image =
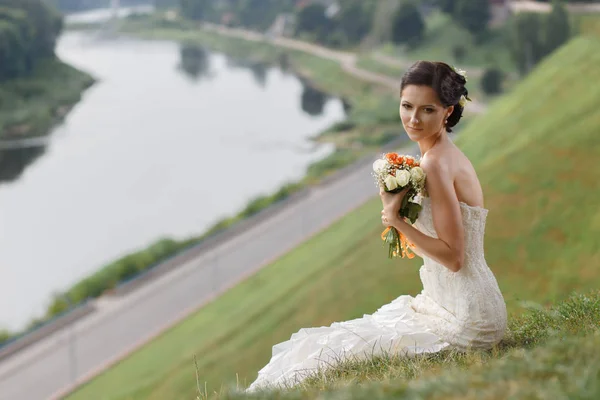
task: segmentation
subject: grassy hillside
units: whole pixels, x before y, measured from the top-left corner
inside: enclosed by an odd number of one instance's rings
[[[600,395],[600,354],[594,349],[600,342],[600,292],[596,291],[585,295],[574,295],[548,310],[532,308],[520,317],[511,320],[507,335],[501,346],[493,351],[461,353],[448,351],[409,360],[399,357],[382,357],[362,362],[346,361],[318,378],[314,378],[292,391],[269,392],[269,398],[297,399],[301,398],[338,399],[440,399],[472,400],[489,399],[565,399],[582,398],[597,399]],[[231,391],[223,391],[219,399],[247,399],[259,397],[243,396]],[[202,398],[209,397],[199,388],[199,392]]]
[[[472,123],[458,142],[476,166],[486,193],[486,205],[491,210],[486,242],[487,257],[499,275],[505,291],[510,290],[513,298],[532,298],[539,301],[553,301],[571,291],[597,287],[599,282],[600,242],[600,212],[593,188],[600,178],[600,171],[595,160],[600,154],[600,111],[597,106],[600,100],[600,92],[589,84],[600,79],[600,43],[595,39],[579,37],[540,65],[538,69],[509,96],[498,101],[489,115]]]
[[[567,399],[582,398],[595,399],[600,396],[600,354],[597,350],[600,340],[600,291],[583,296],[578,295],[558,304],[549,311],[533,310],[512,322],[506,345],[495,351],[463,353],[445,352],[408,361],[398,357],[383,357],[367,362],[346,362],[334,370],[330,370],[323,378],[306,383],[303,387],[292,391],[272,393],[267,396],[246,396],[224,391],[219,399],[281,398],[286,399],[364,399],[375,400],[412,399],[447,400],[514,399]],[[526,343],[533,338],[539,345],[532,347]],[[208,398],[200,387],[201,398]]]
[[[496,274],[512,315],[513,326],[518,326],[514,315],[522,312],[521,299],[541,303],[564,300],[573,291],[583,292],[600,286],[600,211],[594,189],[600,179],[600,172],[593,161],[600,153],[600,108],[600,92],[589,88],[600,76],[600,42],[587,38],[577,38],[546,61],[508,96],[499,100],[485,116],[470,123],[458,141],[477,169],[486,193],[486,205],[490,210],[487,227],[486,258]],[[378,235],[381,230],[379,218],[380,202],[375,198],[246,281],[73,394],[69,399],[192,399],[197,396],[192,357],[197,356],[200,379],[210,393],[239,380],[242,387],[255,378],[257,370],[268,361],[272,345],[286,339],[301,327],[327,325],[333,321],[351,319],[371,312],[401,294],[416,294],[421,288],[417,271],[419,260],[392,262],[387,259]],[[566,307],[564,319],[553,325],[547,318],[530,318],[529,331],[542,337],[545,327],[563,327],[563,322],[599,312],[584,308],[598,300],[581,300],[582,307]],[[571,342],[548,343],[548,352],[559,362]],[[590,356],[587,350],[598,342],[596,337],[576,342],[582,348],[573,359]],[[502,346],[511,347],[532,343],[513,332]],[[409,378],[446,369],[443,360],[428,369],[416,370]],[[544,358],[543,351],[522,356],[534,363]],[[393,381],[372,389],[372,393],[386,393]],[[554,383],[551,372],[537,377]],[[574,371],[580,367],[577,360],[572,366]]]

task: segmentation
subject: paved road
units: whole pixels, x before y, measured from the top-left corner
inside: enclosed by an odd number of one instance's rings
[[[35,400],[61,397],[61,393],[76,381],[83,382],[182,318],[203,305],[215,295],[229,288],[255,272],[283,253],[292,249],[342,216],[378,194],[371,173],[371,159],[342,177],[325,185],[313,188],[308,195],[236,237],[209,250],[160,278],[123,297],[106,297],[99,299],[97,312],[35,344],[0,363],[0,400]]]

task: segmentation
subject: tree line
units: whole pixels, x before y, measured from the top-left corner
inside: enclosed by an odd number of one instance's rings
[[[565,43],[570,37],[572,32],[567,11],[561,1],[553,0],[553,10],[548,14],[521,13],[511,17],[503,32],[492,32],[489,26],[492,14],[490,1],[456,0],[402,0],[394,12],[382,17],[389,19],[391,29],[389,38],[397,45],[412,48],[420,46],[426,35],[425,14],[435,7],[448,15],[475,38],[476,43],[484,43],[492,37],[503,36],[518,70],[524,74],[543,58]],[[264,31],[268,29],[280,13],[291,13],[295,20],[293,35],[299,38],[338,48],[360,44],[377,27],[373,20],[381,18],[376,1],[364,0],[345,0],[337,2],[337,7],[326,6],[323,2],[307,2],[301,8],[293,0],[222,0],[218,2],[210,0],[159,0],[166,4],[177,2],[182,16],[189,20],[222,23]],[[497,68],[492,68],[484,80],[487,92],[497,92],[502,74]],[[459,46],[451,51],[459,62],[465,49]],[[587,2],[600,2],[600,0],[590,0]]]
[[[330,8],[319,2],[313,2],[303,7],[297,7],[297,1],[291,0],[223,0],[219,2],[208,0],[179,0],[179,8],[183,17],[195,21],[206,21],[218,23],[224,23],[262,31],[267,30],[280,14],[287,13],[294,15],[296,21],[294,35],[303,36],[329,46],[335,47],[355,44],[368,34],[372,26],[373,13],[376,6],[376,1],[354,0],[338,1],[338,8],[334,7]],[[171,0],[162,0],[163,3]]]
[[[39,60],[54,57],[55,42],[63,27],[63,20],[58,11],[41,0],[0,0],[0,82],[28,75],[33,69]]]
[[[509,50],[515,66],[523,76],[545,57],[564,44],[572,35],[569,16],[563,3],[558,0],[552,0],[552,10],[549,14],[525,12],[517,14],[511,17],[502,31],[491,32],[489,25],[492,14],[490,3],[486,1],[458,0],[431,0],[430,5],[438,8],[471,34],[479,44],[494,36],[502,36]],[[393,16],[391,38],[396,45],[412,48],[417,47],[422,43],[425,37],[426,26],[422,11],[423,3],[415,0],[404,0]],[[482,88],[486,93],[493,94],[501,91],[501,84],[504,74],[499,68],[492,66],[487,68],[482,78]],[[462,45],[452,49],[455,58],[459,61],[466,50]]]

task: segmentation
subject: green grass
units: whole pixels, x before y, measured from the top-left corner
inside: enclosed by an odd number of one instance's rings
[[[600,92],[590,87],[590,83],[600,78],[600,70],[596,67],[600,61],[600,43],[595,39],[578,37],[541,63],[534,73],[514,90],[511,95],[496,102],[488,116],[473,121],[457,142],[476,166],[486,193],[486,205],[493,211],[488,218],[490,228],[487,234],[487,258],[500,274],[500,284],[510,287],[515,297],[535,296],[539,301],[553,301],[573,290],[583,290],[598,286],[597,266],[600,260],[600,211],[591,189],[600,178],[600,172],[594,160],[600,153],[600,141],[597,133],[600,126],[600,112],[596,106],[600,100]],[[521,275],[521,279],[511,280],[505,278]]]
[[[378,73],[380,73],[391,77],[395,77],[399,80],[406,71],[408,69],[400,66],[390,65],[384,64],[376,60],[369,54],[365,54],[360,56],[358,61],[357,66],[363,69]],[[402,61],[399,58],[398,61]]]
[[[94,82],[92,77],[68,65],[55,60],[41,62],[36,66],[31,76],[0,83],[0,139],[29,136],[38,136],[47,134],[54,123],[62,118],[71,106],[80,100],[82,92]]]
[[[408,359],[391,355],[378,357],[368,361],[347,360],[340,362],[338,366],[313,377],[291,391],[269,392],[269,398],[370,399],[463,399],[546,398],[583,398],[596,399],[600,394],[600,355],[596,347],[600,342],[600,292],[596,291],[585,295],[574,295],[548,310],[532,308],[523,315],[511,320],[506,338],[501,346],[489,351],[476,351],[465,353],[450,351]],[[201,398],[239,399],[249,399],[261,396],[245,396],[223,390],[219,396],[207,396],[200,387]]]
[[[571,14],[571,23],[572,29],[575,34],[584,35],[588,35],[598,37],[600,37],[600,14]]]
[[[514,320],[522,311],[521,301],[526,300],[546,305],[564,300],[574,291],[586,292],[600,285],[600,216],[593,190],[600,177],[594,161],[600,152],[597,130],[600,125],[600,93],[589,90],[589,83],[599,79],[600,43],[586,38],[578,38],[549,58],[507,97],[500,99],[485,117],[475,119],[456,140],[476,166],[486,193],[486,205],[489,210],[486,241],[486,259],[497,276],[511,315],[513,329],[502,346],[507,349],[541,343],[551,334],[546,328],[584,327],[584,318],[597,318],[598,312],[577,312],[577,306],[556,322],[542,316]],[[72,395],[69,399],[136,399],[195,398],[193,357],[197,355],[200,380],[206,382],[209,394],[238,381],[244,386],[255,378],[257,370],[269,360],[272,345],[282,341],[302,327],[327,325],[334,321],[352,319],[371,312],[401,294],[416,294],[421,287],[417,272],[419,260],[392,262],[387,260],[378,235],[381,229],[379,219],[380,201],[375,198],[233,289]],[[548,344],[548,355],[559,362],[569,341]],[[385,384],[358,390],[379,393],[403,385],[393,379]],[[432,374],[443,369],[443,359],[409,377]],[[545,350],[522,356],[536,365],[543,362]],[[598,338],[576,342],[585,350],[594,345]],[[541,388],[545,379],[563,372],[554,371],[537,377]],[[589,358],[589,351],[575,349],[573,357]],[[497,379],[486,383],[489,387],[501,385]],[[567,367],[579,372],[578,361]],[[466,391],[471,385],[466,381],[460,384]],[[472,378],[488,380],[483,373]],[[519,335],[518,326],[526,327]],[[460,359],[450,364],[460,366]]]

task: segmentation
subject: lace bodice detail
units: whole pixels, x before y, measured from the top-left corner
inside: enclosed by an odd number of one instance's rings
[[[485,208],[470,206],[462,202],[460,203],[465,240],[465,265],[477,261],[485,261],[484,254],[484,240],[486,221],[488,212]],[[429,198],[424,198],[422,202],[422,209],[416,222],[415,227],[429,236],[437,238],[438,236],[435,230],[431,208],[431,203]]]
[[[420,274],[423,285],[422,296],[418,296],[417,308],[424,307],[423,312],[434,312],[442,318],[433,329],[438,329],[440,334],[450,342],[455,342],[459,345],[464,342],[466,346],[472,346],[480,342],[497,342],[503,334],[506,326],[506,307],[495,277],[486,262],[484,254],[484,237],[488,209],[470,206],[460,202],[465,241],[465,253],[464,264],[460,271],[454,272],[426,256],[422,256],[424,261]],[[434,225],[430,199],[424,198],[422,204],[422,210],[415,224],[415,228],[432,237],[438,237]]]

